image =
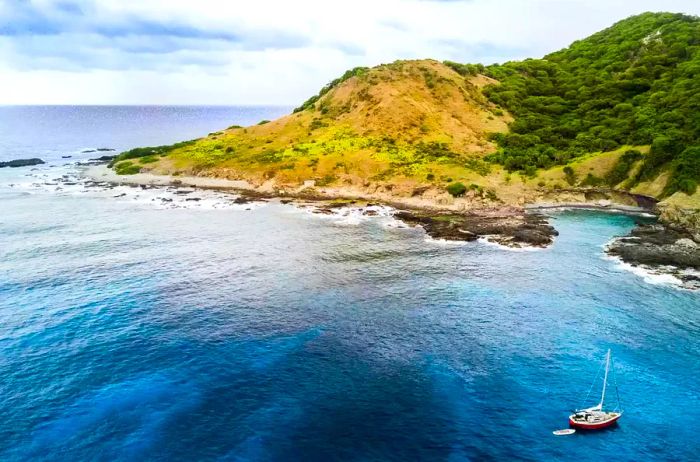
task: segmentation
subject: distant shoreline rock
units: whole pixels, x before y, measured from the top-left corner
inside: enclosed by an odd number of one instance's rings
[[[95,162],[108,162],[112,160],[117,156],[114,155],[104,155],[97,158],[90,159],[90,161]]]
[[[28,159],[18,159],[4,162],[0,162],[0,168],[9,167],[14,168],[44,164],[46,163],[42,159],[36,158],[30,158]]]
[[[106,148],[102,147],[104,148],[88,149],[82,150],[81,153],[85,153],[104,152],[112,152],[116,150],[112,148]]]

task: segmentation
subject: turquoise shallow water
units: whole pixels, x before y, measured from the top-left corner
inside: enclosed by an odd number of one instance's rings
[[[603,256],[602,246],[613,236],[625,233],[634,225],[633,217],[579,211],[552,215],[560,235],[551,249],[519,253],[480,243],[456,246],[428,242],[420,229],[396,229],[388,216],[352,222],[315,216],[290,206],[268,203],[249,210],[237,206],[206,207],[193,202],[182,208],[164,208],[144,197],[10,186],[67,170],[49,165],[39,171],[0,169],[0,460],[603,460],[693,460],[697,458],[700,403],[700,299],[698,294],[648,282]],[[565,427],[569,408],[579,406],[608,347],[613,350],[624,415],[617,429],[555,438],[550,431]],[[169,117],[149,125],[159,137],[177,141],[177,121],[188,120],[172,108]],[[54,156],[95,145],[75,130]],[[259,116],[240,110],[227,125]],[[25,140],[24,149],[49,152],[43,144]],[[206,132],[219,129],[223,122],[211,116]],[[117,147],[137,145],[126,136]],[[103,125],[107,131],[113,114],[103,116]]]

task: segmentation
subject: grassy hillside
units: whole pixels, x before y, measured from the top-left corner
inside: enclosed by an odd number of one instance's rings
[[[438,61],[400,61],[370,69],[356,68],[325,88],[290,115],[249,127],[231,127],[201,139],[171,147],[146,148],[121,154],[115,168],[126,173],[143,168],[158,172],[207,175],[248,180],[258,185],[272,179],[278,186],[298,186],[307,180],[315,180],[316,185],[383,183],[390,179],[394,183],[446,184],[454,180],[488,173],[492,166],[483,160],[484,155],[495,151],[495,145],[488,140],[488,133],[505,131],[510,118],[482,95],[480,87],[493,82],[484,76],[466,78]],[[130,156],[139,160],[127,160]]]

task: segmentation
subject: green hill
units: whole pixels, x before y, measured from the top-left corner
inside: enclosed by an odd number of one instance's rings
[[[700,180],[700,19],[680,14],[662,13],[645,13],[619,22],[609,28],[542,58],[491,66],[484,70],[486,74],[500,81],[500,85],[488,87],[485,92],[491,101],[509,110],[515,117],[508,133],[496,136],[500,149],[491,158],[509,169],[532,172],[536,169],[565,164],[571,160],[595,151],[610,151],[625,145],[651,145],[651,150],[635,173],[623,186],[632,187],[641,182],[654,180],[661,172],[670,171],[668,179],[660,195],[666,197],[679,190],[693,195]],[[611,179],[622,180],[626,176],[614,175]]]
[[[143,171],[163,174],[207,176],[247,180],[252,186],[269,190],[296,191],[306,187],[343,189],[346,193],[380,197],[421,197],[430,203],[468,208],[500,203],[519,205],[530,202],[558,200],[584,200],[584,196],[570,193],[587,188],[625,190],[664,199],[664,204],[700,210],[700,29],[699,18],[671,13],[645,13],[622,21],[567,48],[541,58],[488,66],[426,60],[396,62],[371,68],[356,68],[337,78],[287,116],[248,127],[231,127],[197,140],[154,148],[140,148],[120,154],[113,164],[118,173],[128,174]]]

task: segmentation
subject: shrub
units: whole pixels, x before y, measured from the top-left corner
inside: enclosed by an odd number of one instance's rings
[[[359,76],[366,74],[369,68],[365,67],[356,67],[347,71],[340,77],[332,81],[322,88],[318,94],[313,96],[307,100],[300,106],[294,109],[294,113],[314,108],[317,101],[331,90],[352,77]]]
[[[225,153],[229,154],[233,152],[233,150],[234,150],[232,146],[228,146],[227,148],[226,146]]]
[[[605,183],[605,180],[591,173],[588,173],[586,177],[584,179],[581,184],[583,186],[587,186],[596,187],[601,185]]]
[[[474,171],[480,175],[485,176],[489,174],[491,170],[491,165],[488,163],[478,158],[470,158],[465,161],[465,167]]]
[[[158,161],[158,157],[157,157],[154,155],[148,155],[150,156],[145,156],[139,159],[140,163],[143,164],[154,163]]]
[[[533,178],[537,176],[537,167],[536,167],[532,165],[527,165],[524,170],[524,174],[529,177]]]
[[[334,182],[338,179],[335,175],[329,174],[323,177],[315,182],[316,186],[326,186]]]
[[[273,163],[282,161],[283,157],[282,153],[275,151],[269,150],[261,153],[256,156],[258,161],[261,163]]]
[[[270,120],[262,120],[256,125],[262,125],[266,124],[270,122]]]
[[[485,66],[482,64],[462,64],[451,61],[444,61],[442,63],[451,68],[461,75],[466,77],[468,76],[472,76],[485,71]]]
[[[466,191],[467,189],[465,185],[463,183],[459,182],[449,184],[446,188],[448,193],[452,195],[454,197],[459,197],[463,195]]]
[[[482,195],[483,193],[483,189],[480,185],[472,183],[472,184],[469,185],[468,189],[472,191],[476,191],[478,193],[476,194]]]
[[[636,150],[628,150],[620,157],[613,168],[605,175],[605,181],[609,186],[614,186],[626,180],[633,165],[643,157],[642,153]]]
[[[681,135],[677,133],[672,133],[668,135],[655,137],[651,146],[650,151],[636,178],[637,181],[645,181],[653,179],[656,175],[666,163],[671,161],[675,157],[683,150],[683,146],[680,140]]]
[[[572,167],[567,165],[563,168],[563,172],[565,175],[565,179],[568,184],[572,186],[576,183],[576,175]]]
[[[185,147],[194,144],[196,140],[190,140],[188,141],[179,142],[171,145],[167,145],[151,147],[142,147],[136,148],[123,152],[118,155],[109,163],[109,167],[112,167],[121,161],[154,155],[166,155],[176,149]]]
[[[700,181],[700,145],[686,148],[673,164],[673,175],[666,186],[664,191],[664,195],[669,195],[681,191],[689,195],[695,194],[697,186]]]
[[[426,176],[426,180],[429,181],[433,181],[435,179],[435,175],[432,173],[428,173]]]
[[[130,161],[124,161],[120,162],[114,166],[115,173],[119,175],[130,175],[139,173],[141,171],[141,167],[139,165],[135,165]]]
[[[487,189],[485,193],[487,199],[488,199],[495,202],[501,201],[500,200],[495,191],[491,189]]]
[[[458,153],[453,152],[446,143],[434,142],[425,142],[421,141],[415,145],[415,156],[417,160],[431,161],[441,159],[454,159],[459,157]],[[385,137],[384,140],[387,144],[394,145],[396,144],[396,140],[389,137]]]
[[[678,182],[678,189],[688,195],[694,195],[697,190],[697,181],[690,179],[683,179]]]
[[[324,122],[319,118],[314,118],[311,122],[309,126],[309,130],[313,131],[319,128],[326,127],[328,126],[328,124]]]

